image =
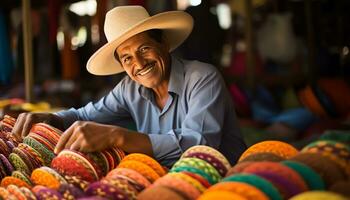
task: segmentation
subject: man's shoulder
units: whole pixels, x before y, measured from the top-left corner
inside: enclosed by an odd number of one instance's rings
[[[138,87],[137,85],[139,85],[134,81],[127,75],[121,79],[118,83],[115,88],[117,90],[126,91],[130,92],[130,90],[132,90]]]
[[[211,64],[203,62],[196,60],[183,60],[185,73],[187,76],[187,74],[192,76],[197,75],[201,77],[206,76],[213,75],[217,75],[218,73],[218,71],[216,67]]]

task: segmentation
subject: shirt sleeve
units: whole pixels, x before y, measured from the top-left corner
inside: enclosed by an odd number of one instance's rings
[[[216,71],[213,73],[205,75],[194,73],[190,75],[192,80],[186,88],[186,99],[188,110],[184,121],[182,122],[181,129],[174,129],[164,134],[150,134],[149,136],[152,143],[154,155],[158,160],[163,161],[162,163],[170,165],[177,160],[185,150],[194,145],[208,145],[218,149],[221,142],[224,119],[226,111],[229,107],[230,103],[228,101],[226,89],[220,74]]]
[[[122,83],[120,83],[111,91],[105,96],[96,102],[91,102],[84,106],[78,109],[73,108],[55,113],[57,115],[63,119],[64,123],[64,128],[68,128],[70,125],[76,121],[94,121],[100,123],[109,124],[113,125],[126,126],[130,118],[130,114],[126,109],[126,105],[123,98],[122,91]]]

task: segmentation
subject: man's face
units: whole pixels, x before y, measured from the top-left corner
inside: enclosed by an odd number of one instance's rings
[[[146,87],[155,89],[163,84],[167,84],[169,77],[169,49],[167,46],[160,43],[151,38],[147,33],[143,32],[130,38],[121,44],[116,50],[117,54],[122,65],[125,70],[131,79]]]

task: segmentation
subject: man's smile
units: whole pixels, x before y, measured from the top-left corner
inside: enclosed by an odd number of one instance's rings
[[[154,61],[153,63],[147,64],[147,66],[141,70],[136,73],[136,76],[143,76],[147,74],[153,70],[155,66],[155,65]]]

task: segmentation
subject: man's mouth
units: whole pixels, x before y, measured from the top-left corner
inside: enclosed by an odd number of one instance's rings
[[[147,74],[152,71],[152,70],[155,66],[155,63],[149,63],[151,64],[147,64],[147,66],[143,69],[137,72],[136,75],[137,76],[143,76]]]

